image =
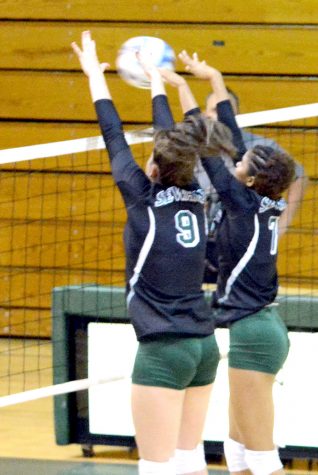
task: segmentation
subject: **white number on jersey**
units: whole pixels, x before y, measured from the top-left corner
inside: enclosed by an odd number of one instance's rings
[[[275,255],[277,254],[278,242],[278,230],[279,216],[270,216],[268,222],[268,229],[272,232],[270,253],[271,255]]]
[[[175,214],[175,225],[177,230],[179,231],[176,236],[177,242],[184,247],[195,247],[200,241],[200,237],[198,224],[196,215],[195,215],[188,210],[182,210]]]

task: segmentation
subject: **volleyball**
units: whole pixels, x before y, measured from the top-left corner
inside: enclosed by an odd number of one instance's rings
[[[129,39],[122,45],[118,52],[116,63],[117,72],[122,78],[125,81],[129,84],[139,88],[148,89],[150,88],[150,82],[145,73],[136,55],[136,52],[141,51],[146,54],[151,56],[153,63],[156,67],[160,67],[174,70],[175,62],[175,54],[170,45],[160,38],[147,36],[137,36]]]

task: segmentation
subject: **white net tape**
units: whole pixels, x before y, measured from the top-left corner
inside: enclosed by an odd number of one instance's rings
[[[46,397],[55,396],[88,389],[94,386],[123,380],[128,377],[121,375],[107,378],[97,379],[88,378],[77,380],[67,382],[44,387],[21,392],[6,396],[2,396],[0,399],[0,408],[30,401]]]
[[[95,150],[103,150],[105,146],[102,136],[96,136],[85,138],[37,145],[0,150],[0,164],[17,162],[42,158],[46,158]],[[237,122],[240,127],[248,127],[289,121],[293,120],[309,118],[318,116],[318,103],[303,105],[244,114],[237,115]],[[127,132],[125,135],[129,145],[140,142],[149,142],[152,140],[151,129],[147,129],[136,132]]]

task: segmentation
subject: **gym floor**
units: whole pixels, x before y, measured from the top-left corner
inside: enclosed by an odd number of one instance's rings
[[[137,464],[109,463],[96,463],[91,461],[83,462],[58,461],[46,460],[23,459],[0,459],[0,475],[76,475],[137,475]],[[209,475],[228,475],[229,472],[224,468],[209,468]],[[294,471],[286,472],[286,475],[307,474],[313,475],[314,472]]]

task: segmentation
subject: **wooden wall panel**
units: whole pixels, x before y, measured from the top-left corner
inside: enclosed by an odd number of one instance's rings
[[[305,233],[313,231],[318,228],[318,215],[317,211],[316,206],[318,199],[318,186],[317,182],[310,182],[305,192],[305,194],[301,204],[292,222],[292,226],[300,231],[302,228]]]
[[[30,118],[37,120],[64,121],[68,120],[96,122],[95,112],[89,96],[87,81],[82,73],[63,73],[26,72],[22,74],[16,71],[1,71],[0,76],[0,89],[1,115],[5,118],[25,120]],[[311,103],[316,101],[318,84],[316,80],[296,78],[262,77],[244,77],[228,76],[226,79],[227,85],[237,92],[241,100],[241,112],[244,113]],[[149,124],[151,120],[151,104],[149,91],[135,88],[126,84],[116,74],[109,74],[108,79],[110,89],[115,103],[124,122]],[[204,105],[206,97],[210,90],[209,85],[195,78],[189,77],[189,84],[199,103]],[[177,92],[174,88],[169,88],[168,92],[172,109],[177,120],[182,119]],[[317,123],[308,119],[308,125]]]
[[[57,123],[43,122],[18,122],[12,121],[8,122],[4,121],[1,124],[0,147],[0,151],[4,149],[51,143],[58,141],[71,140],[100,136],[100,130],[96,120],[91,123],[83,123],[79,122],[69,123],[61,122]],[[99,156],[100,152],[96,152],[96,156],[91,163],[91,157],[88,161],[87,155],[82,157],[78,154],[74,157],[71,169],[84,170],[106,171],[104,158]],[[66,160],[56,159],[41,161],[41,165],[34,165],[30,161],[27,168],[25,164],[16,164],[15,168],[20,167],[29,169],[34,167],[42,169],[59,167],[66,169],[69,165],[69,156]],[[144,154],[144,149],[147,149],[146,154],[150,153],[152,145],[145,143],[141,145],[133,145],[134,154],[138,157]],[[125,125],[125,131],[127,132],[143,130],[143,127],[133,125]],[[97,162],[101,162],[99,168],[90,168],[90,166],[96,167]]]
[[[43,0],[30,0],[26,2],[22,0],[2,0],[0,4],[0,17],[12,19],[51,19],[68,20],[72,19],[85,20],[124,20],[128,21],[153,22],[161,21],[203,23],[209,22],[222,23],[274,23],[317,24],[317,6],[315,0],[303,0],[299,1],[283,0],[268,0],[256,3],[255,0],[236,1],[230,0],[214,0],[212,4],[199,4],[194,0],[183,0],[180,4],[169,0],[138,0],[134,2],[128,2],[124,0],[109,0],[106,5],[105,0],[56,0],[44,3]]]
[[[52,222],[11,223],[11,228],[0,229],[0,267],[29,267],[66,269],[111,270],[111,269],[124,270],[123,225],[98,223],[75,222]]]
[[[0,177],[0,213],[1,219],[37,220],[50,219],[82,221],[85,216],[86,221],[94,222],[99,221],[110,222],[113,218],[113,209],[118,210],[120,214],[116,218],[123,214],[124,206],[118,189],[113,186],[113,180],[110,175],[60,174],[42,173],[23,174],[17,177],[14,173],[3,172]]]
[[[51,337],[51,331],[52,323],[51,312],[50,310],[34,309],[2,309],[0,311],[0,336],[6,336],[15,337],[17,336],[22,337],[26,336],[30,337],[31,336],[43,338]]]
[[[316,250],[318,247],[318,234],[313,229],[307,233],[301,230],[298,232],[289,232],[282,238],[279,246],[278,269],[280,275],[287,276],[292,279],[299,279],[299,283],[303,279],[309,280],[318,278],[318,254]]]
[[[23,123],[14,121],[10,122],[1,122],[0,149],[4,149],[48,143],[56,141],[71,140],[80,138],[100,135],[100,131],[97,122],[93,123],[82,123],[78,122],[72,123],[58,123],[28,122]]]
[[[73,154],[60,155],[51,157],[31,159],[23,159],[26,154],[35,153],[35,149],[31,146],[5,149],[0,151],[0,159],[1,161],[0,170],[5,171],[23,171],[30,174],[33,171],[55,171],[58,173],[64,173],[69,172],[70,174],[87,173],[109,174],[111,170],[110,163],[106,150],[95,150]],[[45,148],[41,153],[51,153],[53,148],[56,146],[56,142],[44,143]],[[14,162],[5,162],[11,158],[12,150],[16,153],[15,157],[20,157],[22,161]],[[136,153],[137,158],[143,155],[140,154]]]
[[[263,26],[243,26],[233,25],[229,26],[209,25],[188,25],[180,23],[174,26],[163,24],[117,23],[92,23],[89,27],[97,43],[100,59],[109,62],[113,71],[117,68],[115,63],[118,50],[124,41],[132,37],[142,35],[160,37],[169,43],[177,54],[185,48],[190,52],[198,52],[201,57],[226,74],[237,74],[314,75],[317,69],[318,57],[318,28]],[[70,47],[71,40],[80,42],[81,33],[86,26],[80,23],[0,22],[0,43],[7,45],[0,58],[0,68],[5,69],[79,70],[79,64]],[[178,71],[184,71],[183,65],[179,60],[176,65]]]
[[[6,309],[11,307],[18,308],[51,309],[51,294],[54,287],[73,285],[92,284],[124,286],[124,273],[115,269],[112,272],[82,269],[78,270],[69,270],[63,269],[59,270],[30,268],[16,268],[12,267],[8,269],[0,268],[0,285],[1,307]]]

